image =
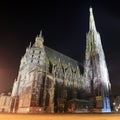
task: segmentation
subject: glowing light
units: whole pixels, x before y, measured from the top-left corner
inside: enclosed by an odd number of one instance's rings
[[[103,100],[103,107],[102,112],[111,112],[110,101],[108,97],[104,97]]]
[[[31,108],[27,108],[28,113],[30,109]]]
[[[41,111],[41,108],[38,110]]]
[[[114,107],[115,106],[115,102],[113,102]]]

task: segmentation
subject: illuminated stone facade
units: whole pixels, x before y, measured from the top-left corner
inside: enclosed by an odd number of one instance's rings
[[[0,112],[11,112],[13,108],[14,101],[10,94],[8,93],[6,96],[3,92],[0,96]]]
[[[93,14],[92,9],[91,7],[90,10],[90,15],[89,28],[89,32],[87,33],[86,40],[86,49],[85,58],[84,75],[84,79],[86,83],[86,90],[90,93],[95,97],[96,95],[96,106],[100,106],[97,108],[101,108],[102,112],[109,112],[111,111],[109,97],[109,93],[111,89],[111,84],[110,84],[108,72],[106,63],[104,53],[102,46],[100,35],[97,31],[96,28]]]
[[[87,35],[86,42],[86,53],[84,69],[84,74],[83,71],[83,67],[75,60],[52,49],[45,46],[43,37],[42,32],[37,36],[33,45],[30,44],[21,60],[17,79],[15,79],[14,83],[11,97],[13,100],[13,108],[10,112],[25,113],[44,113],[65,112],[87,112],[89,108],[90,108],[88,104],[91,100],[87,96],[87,100],[83,100],[83,96],[93,95],[96,100],[96,106],[91,106],[93,107],[102,109],[104,106],[104,102],[103,98],[108,101],[108,96],[110,88],[110,84],[106,65],[100,37],[96,30],[92,10],[90,7],[90,20],[89,31]],[[103,71],[101,71],[104,70],[104,74]]]
[[[12,97],[17,96],[19,97],[18,108],[17,112],[51,112],[53,113],[55,111],[60,112],[64,112],[66,108],[66,102],[70,100],[75,96],[75,98],[80,98],[78,92],[79,94],[82,88],[83,90],[84,84],[83,79],[81,74],[80,71],[80,64],[76,61],[52,49],[47,47],[43,44],[44,40],[41,32],[40,35],[36,37],[35,43],[31,46],[31,45],[27,48],[25,54],[22,58],[21,61],[17,80],[15,80],[12,93]]]

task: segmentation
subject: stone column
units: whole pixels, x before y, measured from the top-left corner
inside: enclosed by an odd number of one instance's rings
[[[54,113],[54,88],[50,88],[49,91],[50,98],[49,101],[49,111],[50,113]]]

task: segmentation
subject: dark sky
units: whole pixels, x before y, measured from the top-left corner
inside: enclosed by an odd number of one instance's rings
[[[47,46],[52,48],[83,63],[84,59],[85,49],[86,36],[86,32],[88,32],[89,14],[89,7],[92,6],[93,8],[96,26],[98,32],[100,33],[104,51],[105,53],[108,68],[110,79],[112,86],[112,91],[115,92],[120,93],[120,53],[119,55],[120,47],[120,3],[115,0],[114,1],[100,0],[63,0],[65,1],[59,0],[42,0],[34,1],[36,0],[26,1],[14,1],[10,0],[8,1],[0,2],[0,92],[6,92],[11,91],[14,79],[17,77],[21,58],[24,55],[26,47],[28,47],[30,41],[33,43],[36,37],[39,33],[42,28],[45,41],[44,44]]]

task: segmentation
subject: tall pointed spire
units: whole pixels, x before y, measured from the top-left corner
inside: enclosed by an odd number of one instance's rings
[[[42,31],[41,29],[39,36],[40,37],[42,37]]]
[[[92,31],[96,31],[96,28],[94,19],[92,7],[89,8],[90,15],[89,18],[90,16],[89,21],[89,30]]]
[[[86,58],[84,70],[84,76],[86,87],[87,92],[91,93],[93,95],[98,96],[102,96],[101,103],[103,103],[101,107],[102,107],[102,112],[111,112],[109,97],[109,92],[111,88],[111,85],[109,79],[109,75],[106,63],[105,58],[104,52],[102,46],[100,34],[97,32],[94,19],[92,8],[90,6],[89,13],[90,11],[89,26],[89,31],[87,35],[86,36]],[[96,108],[98,104],[99,105],[100,104],[96,103]]]

